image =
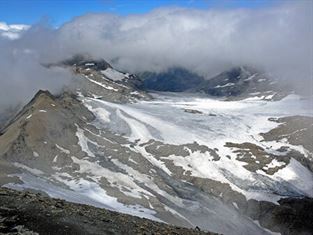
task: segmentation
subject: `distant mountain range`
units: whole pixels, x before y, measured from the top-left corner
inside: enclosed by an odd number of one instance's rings
[[[143,82],[143,88],[145,89],[157,91],[182,92],[198,92],[218,97],[227,97],[233,99],[242,99],[252,97],[259,97],[268,100],[278,100],[293,92],[291,89],[284,84],[278,83],[278,81],[274,79],[267,74],[247,66],[241,66],[239,67],[234,67],[215,76],[210,78],[205,78],[182,68],[171,68],[164,72],[157,73],[153,72],[148,72],[140,73],[139,76]]]

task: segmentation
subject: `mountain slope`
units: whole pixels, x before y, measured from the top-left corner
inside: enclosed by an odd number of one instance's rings
[[[292,96],[273,102],[252,99],[237,101],[224,101],[182,94],[157,94],[153,97],[135,86],[132,77],[123,73],[116,78],[116,72],[103,74],[110,66],[103,61],[80,58],[73,63],[62,63],[57,66],[65,66],[74,71],[77,77],[71,89],[57,96],[52,95],[48,92],[42,91],[11,120],[2,131],[0,138],[0,185],[20,190],[30,189],[42,192],[52,197],[61,198],[72,202],[81,203],[182,226],[202,229],[227,234],[268,234],[272,231],[293,234],[306,229],[291,230],[288,223],[277,221],[273,213],[278,210],[284,211],[284,206],[279,205],[281,198],[301,198],[313,198],[312,150],[308,140],[313,122],[311,109],[304,109],[311,101]]]
[[[77,235],[82,234],[110,234],[114,235],[123,234],[176,234],[187,235],[214,234],[207,232],[202,232],[195,230],[172,226],[169,225],[114,212],[85,205],[71,203],[61,200],[44,197],[42,195],[29,192],[19,192],[3,188],[0,188],[0,233],[11,234],[73,234]]]
[[[289,93],[290,93],[290,89],[285,88],[284,91],[279,83],[272,79],[266,74],[252,68],[245,66],[240,67],[236,67],[229,70],[221,73],[214,77],[204,81],[196,88],[193,90],[206,93],[214,96],[229,97],[233,97],[237,99],[240,99],[258,96],[268,100],[278,100],[284,97]]]
[[[196,203],[186,199],[182,200],[178,195],[185,197],[182,192],[177,191],[180,186],[191,192],[196,189],[187,184],[169,178],[150,160],[132,147],[132,143],[120,136],[115,135],[107,129],[98,129],[89,124],[95,116],[79,102],[70,96],[52,97],[48,92],[39,92],[36,96],[20,115],[7,127],[0,139],[1,165],[5,166],[5,177],[1,179],[1,183],[14,182],[18,184],[6,184],[10,187],[18,189],[29,188],[42,191],[51,196],[64,198],[70,201],[89,204],[149,218],[156,220],[163,220],[177,225],[192,226],[187,218],[169,207],[182,207],[184,201],[191,203]],[[217,200],[211,201],[221,207],[221,214],[227,209]],[[104,114],[96,111],[95,115]]]
[[[164,72],[157,73],[147,72],[138,75],[143,81],[143,89],[158,91],[162,91],[181,92],[185,91],[190,92],[203,93],[214,97],[222,97],[231,100],[237,100],[252,97],[258,97],[269,100],[278,100],[293,92],[289,87],[284,86],[264,72],[261,72],[253,68],[246,66],[242,66],[238,67],[234,67],[215,76],[210,78],[205,78],[181,68],[171,68]]]
[[[86,55],[78,55],[58,63],[45,65],[48,67],[55,66],[60,66],[69,68],[79,77],[75,79],[68,89],[71,91],[75,91],[84,96],[92,97],[109,101],[122,103],[129,102],[134,102],[137,100],[147,100],[151,99],[151,96],[139,88],[141,86],[141,82],[135,75],[121,72],[116,70],[108,63],[102,59],[93,59]]]

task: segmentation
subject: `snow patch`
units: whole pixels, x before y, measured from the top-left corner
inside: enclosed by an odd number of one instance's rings
[[[39,154],[37,152],[33,151],[33,156],[35,157],[39,157]]]
[[[70,154],[70,151],[69,150],[62,147],[57,144],[54,145],[62,152],[66,154]]]
[[[17,167],[25,170],[32,174],[37,175],[42,175],[45,173],[41,171],[41,170],[33,168],[31,168],[23,164],[15,162],[15,163],[12,164]]]
[[[101,73],[108,78],[114,81],[121,81],[126,78],[128,78],[128,76],[124,76],[126,75],[122,73],[111,68],[107,68],[106,70],[102,70]]]
[[[88,144],[89,139],[84,135],[84,130],[80,128],[77,124],[75,124],[77,128],[76,136],[78,137],[78,143],[80,147],[81,147],[83,152],[85,152],[88,156],[96,158],[95,157],[94,152],[90,151]]]
[[[214,87],[216,88],[221,88],[233,86],[236,84],[234,83],[228,83],[224,85],[218,85]]]

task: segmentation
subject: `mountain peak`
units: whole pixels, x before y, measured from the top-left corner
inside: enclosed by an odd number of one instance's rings
[[[42,97],[46,96],[52,98],[50,99],[54,99],[54,97],[50,92],[49,90],[42,90],[40,89],[35,95],[33,99],[31,100],[36,100],[38,98],[42,96]]]
[[[103,59],[93,59],[90,55],[82,54],[77,54],[70,58],[62,61],[61,64],[68,66],[77,66],[87,68],[92,68],[98,70],[105,70],[112,67],[108,62]]]

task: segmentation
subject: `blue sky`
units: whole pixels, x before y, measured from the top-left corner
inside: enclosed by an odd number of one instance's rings
[[[74,17],[88,13],[101,12],[106,12],[123,15],[132,14],[140,14],[148,12],[158,7],[177,6],[191,8],[198,8],[203,9],[215,7],[232,8],[259,8],[268,6],[279,2],[281,0],[0,0],[0,20],[9,24],[23,23],[26,24],[33,24],[43,19],[49,20],[54,25],[58,26]]]

